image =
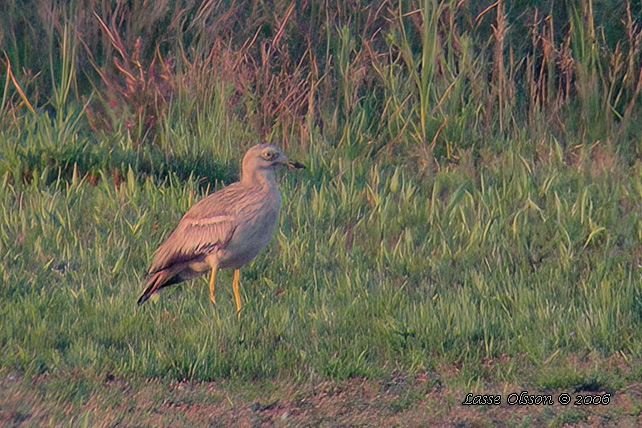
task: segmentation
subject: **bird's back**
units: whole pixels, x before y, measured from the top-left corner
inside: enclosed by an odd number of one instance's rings
[[[267,245],[273,232],[280,206],[280,194],[276,185],[265,187],[256,186],[248,187],[236,182],[200,200],[187,211],[176,228],[163,244],[158,248],[149,272],[153,273],[179,263],[185,263],[195,259],[202,259],[214,252],[220,254],[220,267],[224,268],[246,263]]]

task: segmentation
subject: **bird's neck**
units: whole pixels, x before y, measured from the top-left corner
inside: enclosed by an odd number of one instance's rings
[[[244,186],[249,187],[254,187],[269,188],[276,187],[275,175],[274,171],[256,171],[253,173],[245,173],[242,175],[241,182]]]

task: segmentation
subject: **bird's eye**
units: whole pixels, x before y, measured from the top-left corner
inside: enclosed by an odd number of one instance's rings
[[[269,152],[264,152],[262,156],[264,158],[267,160],[273,160],[277,155],[277,153],[272,151],[267,151]]]

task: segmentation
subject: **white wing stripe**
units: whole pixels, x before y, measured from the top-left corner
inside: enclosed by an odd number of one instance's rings
[[[224,223],[226,222],[230,222],[234,220],[234,216],[224,215],[216,216],[204,218],[188,219],[186,226],[210,226],[216,224]]]

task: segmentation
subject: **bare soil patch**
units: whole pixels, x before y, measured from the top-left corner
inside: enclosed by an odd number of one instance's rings
[[[376,427],[426,426],[447,428],[478,427],[519,427],[558,426],[584,428],[642,426],[642,384],[635,383],[612,393],[609,405],[580,406],[573,404],[578,393],[568,393],[574,398],[569,405],[563,406],[556,401],[553,405],[510,405],[506,403],[507,393],[502,393],[502,405],[469,406],[462,405],[468,392],[430,384],[422,375],[409,382],[402,375],[386,381],[357,378],[339,382],[322,382],[312,385],[272,384],[264,388],[260,385],[222,382],[203,382],[133,381],[108,375],[102,377],[82,394],[69,393],[59,388],[46,375],[31,381],[2,370],[0,381],[0,426],[57,426],[70,424],[104,427],[125,426],[174,426],[303,427]],[[522,391],[518,385],[503,385],[489,390]],[[561,392],[544,392],[558,397]],[[591,391],[584,394],[600,393]]]

